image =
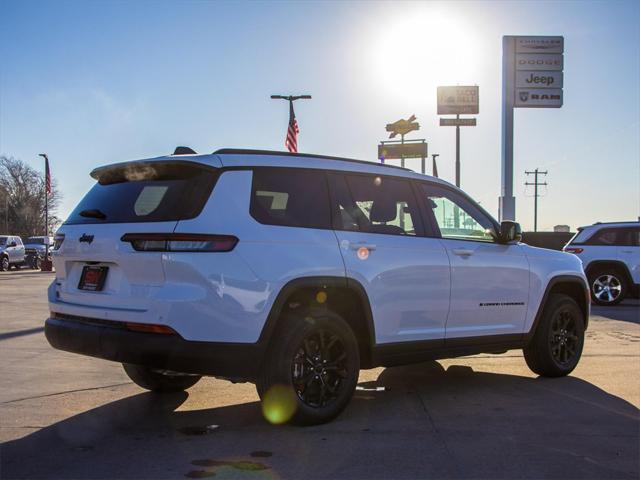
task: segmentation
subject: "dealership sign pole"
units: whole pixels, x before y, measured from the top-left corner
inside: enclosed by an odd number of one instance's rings
[[[499,220],[515,220],[515,198],[513,194],[513,138],[514,108],[561,108],[563,103],[563,66],[564,38],[560,36],[503,36],[502,97],[502,154],[501,195],[499,199]]]
[[[460,114],[479,114],[479,86],[446,86],[437,88],[437,111],[438,115],[444,115],[455,114],[457,118],[440,118],[440,126],[456,126],[456,163],[455,165],[456,173],[455,185],[460,187],[460,126],[476,126],[476,118],[460,118]]]

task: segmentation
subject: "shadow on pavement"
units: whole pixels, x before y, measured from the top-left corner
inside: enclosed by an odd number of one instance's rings
[[[30,335],[43,332],[45,327],[36,327],[34,328],[28,329],[8,332],[0,334],[0,341],[9,339],[17,337]]]
[[[143,393],[90,410],[0,446],[2,478],[197,478],[249,478],[571,478],[638,478],[639,448],[639,412],[636,407],[578,378],[542,379],[472,371],[470,367],[454,365],[445,370],[438,362],[384,369],[376,382],[361,383],[348,409],[331,424],[314,427],[271,426],[264,421],[257,402],[191,411],[177,411],[189,394],[162,395]]]
[[[592,305],[591,312],[591,316],[597,316],[612,320],[624,321],[633,323],[640,324],[640,300],[634,299],[628,299],[617,305],[608,307],[595,305]]]

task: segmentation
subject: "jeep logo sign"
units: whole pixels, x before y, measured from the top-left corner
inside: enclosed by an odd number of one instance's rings
[[[530,71],[518,70],[516,73],[516,88],[563,88],[563,72],[559,71]]]

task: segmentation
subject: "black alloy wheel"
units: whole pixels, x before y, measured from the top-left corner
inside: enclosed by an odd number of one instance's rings
[[[538,375],[549,377],[558,377],[567,375],[572,372],[580,360],[584,344],[585,314],[575,300],[567,295],[563,294],[552,294],[544,306],[544,310],[532,336],[523,349],[525,361],[531,370]]]
[[[577,322],[579,319],[574,318],[573,312],[567,309],[563,309],[556,312],[551,321],[550,336],[549,340],[551,348],[551,352],[554,359],[559,365],[568,365],[573,361],[580,346],[580,342],[578,334]]]
[[[347,355],[344,344],[340,337],[334,333],[323,329],[318,329],[305,337],[298,347],[292,363],[292,380],[297,396],[302,402],[310,407],[317,408],[326,406],[335,401],[348,374]]]

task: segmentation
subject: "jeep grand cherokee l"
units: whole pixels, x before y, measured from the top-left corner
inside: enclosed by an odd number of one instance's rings
[[[49,289],[50,316],[46,322],[46,336],[54,348],[120,362],[134,383],[156,392],[188,389],[204,374],[254,382],[263,401],[276,387],[294,400],[290,422],[309,425],[329,421],[345,408],[355,389],[360,369],[523,348],[526,362],[535,373],[552,377],[570,374],[581,356],[589,312],[588,286],[579,260],[573,255],[519,244],[520,228],[514,221],[498,223],[465,193],[444,181],[395,167],[333,157],[226,149],[203,156],[181,147],[173,155],[105,166],[90,173],[97,181],[57,233],[53,253],[56,277]]]

